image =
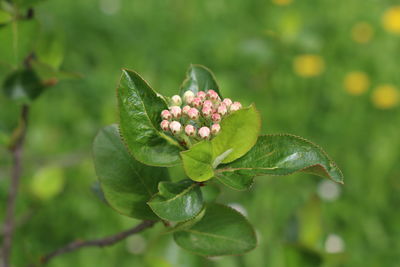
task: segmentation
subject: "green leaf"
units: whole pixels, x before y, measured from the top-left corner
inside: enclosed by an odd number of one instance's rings
[[[204,202],[210,203],[215,201],[221,192],[221,189],[216,185],[209,183],[208,183],[201,187],[201,189],[202,193]]]
[[[160,126],[161,118],[160,114],[162,110],[168,108],[163,98],[156,93],[137,73],[129,70],[123,70],[121,79],[117,94],[118,98],[120,121],[120,127],[123,138],[132,155],[139,161],[147,165],[160,166],[172,166],[180,163],[179,152],[181,148],[179,144],[170,136],[161,131]]]
[[[190,228],[198,222],[204,217],[206,211],[206,207],[204,206],[202,210],[193,218],[189,220],[177,223],[175,226],[170,229],[169,229],[164,233],[173,233],[177,231],[181,231]]]
[[[260,128],[260,116],[254,105],[248,107],[237,111],[231,114],[221,122],[221,131],[215,138],[210,141],[203,141],[196,144],[186,151],[181,152],[182,162],[186,173],[191,179],[199,182],[208,180],[214,176],[214,169],[221,163],[225,163],[230,162],[244,155],[256,143]]]
[[[35,52],[38,61],[49,66],[55,70],[58,70],[64,58],[64,48],[63,44],[60,39],[60,38],[55,35],[43,35],[39,40],[36,47]]]
[[[103,193],[110,206],[120,213],[127,216],[139,219],[157,219],[157,216],[154,214],[146,203],[157,191],[157,186],[160,181],[165,181],[169,179],[167,170],[163,168],[152,167],[142,164],[131,157],[121,140],[117,125],[111,125],[101,129],[94,141],[93,147],[94,163],[97,175],[100,181]]]
[[[36,98],[44,91],[45,87],[41,82],[36,73],[31,70],[23,70],[21,71],[16,71],[10,74],[5,80],[3,85],[3,89],[7,97],[8,97],[14,100],[25,102],[30,102]]]
[[[158,187],[160,192],[157,194],[147,203],[156,214],[161,218],[168,221],[173,221],[177,222],[189,220],[196,216],[203,209],[203,199],[198,184],[194,183],[190,180],[184,180],[176,183],[170,182],[160,182]]]
[[[189,68],[187,72],[186,78],[181,86],[180,93],[181,97],[186,91],[190,90],[196,94],[199,91],[207,91],[211,89],[217,92],[221,96],[219,91],[219,87],[213,74],[209,69],[202,65],[192,64]]]
[[[336,182],[343,183],[343,176],[340,170],[337,166],[321,148],[313,143],[297,136],[286,134],[280,134],[276,135],[268,135],[260,136],[256,144],[246,155],[231,163],[220,166],[216,173],[217,178],[221,179],[233,179],[239,176],[250,176],[250,177],[262,175],[288,175],[299,171],[313,174],[331,179]]]
[[[217,175],[216,177],[218,181],[227,186],[233,189],[241,191],[246,190],[247,190],[253,185],[254,181],[254,177],[253,176],[234,174],[236,173],[225,173],[222,175]]]
[[[174,239],[178,245],[187,250],[203,256],[217,256],[242,254],[255,248],[257,244],[256,236],[253,228],[244,216],[232,208],[219,204],[214,203],[206,206],[206,210],[205,214],[200,221],[195,224],[190,228],[175,232],[174,235]]]

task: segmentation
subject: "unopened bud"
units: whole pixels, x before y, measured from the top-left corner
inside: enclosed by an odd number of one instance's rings
[[[204,91],[200,91],[197,93],[197,97],[201,99],[201,100],[205,100],[206,96],[206,93]]]
[[[220,122],[221,120],[221,115],[217,113],[212,114],[212,118],[211,116],[212,121],[216,122]]]
[[[180,106],[182,104],[182,100],[180,96],[178,95],[174,95],[173,97],[172,95],[171,102],[172,100],[172,105],[176,106]]]
[[[188,104],[191,104],[193,100],[195,97],[194,93],[191,91],[189,90],[185,92],[183,96],[184,101]]]
[[[213,105],[212,101],[210,100],[205,100],[203,103],[203,107],[210,107],[210,109]]]
[[[199,115],[199,111],[195,108],[190,108],[188,112],[188,114],[187,114],[190,119],[194,120],[198,119]]]
[[[213,100],[217,100],[219,97],[217,93],[213,90],[209,89],[211,90],[208,90],[207,95],[209,99]]]
[[[182,128],[181,124],[177,121],[172,121],[169,125],[170,129],[173,134],[177,134],[181,132],[181,128]]]
[[[192,108],[188,105],[184,106],[182,109],[182,113],[186,115],[188,114],[188,111]]]
[[[163,110],[161,113],[161,115],[162,119],[167,120],[171,119],[172,117],[171,113],[169,113],[171,112],[167,110]]]
[[[227,106],[223,103],[221,103],[217,110],[218,113],[222,116],[224,116],[227,112]]]
[[[195,108],[199,108],[202,104],[202,100],[200,98],[196,97],[195,97],[192,102],[192,106],[197,107]]]
[[[230,107],[230,111],[236,111],[242,108],[242,106],[240,102],[234,102]]]
[[[169,130],[169,121],[167,120],[163,120],[160,124],[160,125],[162,129],[162,130],[167,131]]]
[[[211,127],[211,131],[213,135],[214,133],[214,135],[218,133],[219,132],[221,127],[220,128],[220,124],[216,123],[217,124],[213,124]]]
[[[225,98],[223,101],[223,102],[226,106],[228,108],[231,106],[232,102],[233,101],[229,98]]]
[[[171,107],[170,108],[170,112],[174,118],[178,118],[180,117],[182,112],[180,107],[178,106],[173,106]]]
[[[185,127],[185,131],[186,135],[190,136],[194,136],[196,133],[196,128],[192,125],[188,124],[190,125],[188,125]]]
[[[207,106],[203,106],[202,110],[202,114],[206,117],[210,117],[212,113],[212,108]]]
[[[203,139],[207,139],[210,135],[210,129],[207,127],[201,127],[198,132],[199,136]]]

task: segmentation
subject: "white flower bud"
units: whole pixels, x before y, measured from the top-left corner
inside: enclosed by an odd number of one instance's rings
[[[168,131],[169,129],[169,121],[167,120],[163,120],[160,124],[161,128],[165,131]]]
[[[211,100],[205,100],[203,103],[203,107],[208,107],[212,108],[213,104]]]
[[[212,108],[207,106],[203,106],[202,110],[202,114],[206,117],[210,117],[212,113]]]
[[[236,111],[242,108],[242,106],[240,102],[234,102],[230,107],[230,111]]]
[[[194,93],[191,91],[189,90],[185,92],[183,96],[184,101],[188,104],[191,104],[193,100],[195,97]]]
[[[203,91],[199,91],[196,96],[202,100],[205,100],[206,96],[206,93]]]
[[[190,119],[194,120],[198,119],[199,115],[199,111],[195,108],[189,108],[191,109],[187,112],[189,113],[187,114]]]
[[[225,104],[223,103],[221,103],[217,110],[218,113],[222,116],[224,116],[227,112],[227,108]]]
[[[195,108],[199,108],[202,104],[202,100],[200,98],[196,97],[197,98],[194,98],[192,102],[192,106],[197,107]]]
[[[173,105],[176,106],[180,106],[182,104],[182,100],[180,96],[179,95],[176,95],[172,96],[171,100]]]
[[[199,136],[203,139],[207,139],[210,135],[210,129],[207,127],[201,127],[198,132]]]
[[[171,119],[172,117],[171,113],[167,110],[163,110],[161,113],[161,115],[162,119],[167,120]]]
[[[170,108],[170,112],[172,115],[172,117],[177,118],[179,118],[180,117],[182,112],[180,107],[178,106],[173,106],[171,107]]]
[[[213,135],[214,133],[214,135],[218,133],[220,130],[221,129],[220,124],[216,123],[217,124],[213,124],[211,127],[211,131]]]
[[[220,122],[221,120],[221,115],[217,113],[213,113],[211,117],[212,121],[216,122]]]
[[[233,101],[229,98],[225,98],[223,101],[223,102],[226,106],[228,108],[231,106],[232,102]]]
[[[182,128],[181,124],[177,121],[172,121],[169,125],[170,129],[173,134],[177,134],[181,132],[181,128]]]
[[[186,135],[190,136],[194,136],[196,133],[196,128],[192,125],[188,124],[190,125],[186,125],[185,130]]]
[[[182,109],[182,113],[186,115],[187,115],[189,110],[190,110],[191,107],[188,105],[184,106]]]

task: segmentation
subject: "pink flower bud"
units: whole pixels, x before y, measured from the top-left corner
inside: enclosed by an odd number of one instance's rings
[[[185,127],[185,131],[186,135],[190,136],[194,136],[196,133],[196,128],[192,125],[188,124],[190,125],[188,125]]]
[[[217,124],[213,124],[211,127],[211,131],[213,135],[214,133],[214,135],[218,133],[219,132],[221,127],[220,128],[220,124],[216,123]]]
[[[242,106],[240,102],[234,102],[230,107],[230,111],[236,111],[242,108]]]
[[[212,108],[207,106],[203,106],[202,113],[205,117],[210,117],[212,113]]]
[[[211,90],[208,90],[207,95],[209,99],[213,100],[217,100],[219,97],[217,93],[213,90],[209,89]]]
[[[163,120],[160,124],[161,128],[165,131],[168,131],[169,129],[169,121],[167,120]]]
[[[186,115],[187,115],[189,110],[190,110],[191,107],[188,105],[184,106],[182,109],[182,113]]]
[[[191,104],[193,100],[195,97],[194,93],[191,91],[189,90],[185,92],[183,96],[184,101],[188,104]]]
[[[207,139],[209,137],[210,133],[210,129],[207,127],[201,127],[198,132],[199,136],[203,139]]]
[[[179,95],[175,95],[173,96],[172,96],[171,100],[173,105],[176,106],[180,106],[182,103],[181,97]]]
[[[203,103],[203,107],[210,107],[210,109],[213,105],[212,101],[210,100],[205,100]]]
[[[181,112],[182,112],[180,107],[178,106],[174,106],[170,107],[170,112],[174,118],[179,118],[181,116]]]
[[[195,108],[189,108],[191,109],[187,112],[189,113],[187,114],[190,119],[194,120],[198,119],[199,115],[199,111]]]
[[[180,133],[181,131],[182,126],[181,125],[178,121],[172,121],[169,125],[171,132],[174,134]]]
[[[197,97],[201,99],[201,100],[205,100],[206,96],[206,93],[204,91],[200,91],[197,93]]]
[[[227,112],[227,106],[223,103],[221,103],[217,110],[218,113],[222,116],[224,116]]]
[[[202,104],[202,100],[200,98],[196,97],[197,98],[194,98],[192,102],[192,106],[197,107],[195,108],[199,108]]]
[[[161,113],[161,115],[162,119],[167,120],[171,119],[172,117],[171,113],[167,110],[163,110]]]
[[[217,122],[221,121],[221,115],[217,113],[212,114],[212,118],[211,116],[212,121]]]
[[[232,102],[233,101],[229,98],[225,98],[223,101],[223,102],[226,106],[228,108],[231,106]]]

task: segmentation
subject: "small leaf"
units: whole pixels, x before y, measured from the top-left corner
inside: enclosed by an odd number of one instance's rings
[[[190,180],[184,180],[177,183],[169,182],[160,182],[159,187],[159,193],[157,194],[147,203],[156,214],[161,218],[168,221],[173,221],[177,222],[189,220],[196,216],[200,212],[203,207],[203,199],[198,185]]]
[[[231,114],[221,122],[221,131],[215,138],[210,141],[202,141],[196,144],[186,151],[181,152],[182,162],[186,173],[192,180],[200,182],[211,179],[214,175],[214,170],[221,162],[224,163],[232,161],[244,155],[256,143],[260,128],[260,117],[258,112],[253,105],[237,111]]]
[[[160,126],[161,119],[160,112],[168,107],[163,98],[158,95],[137,73],[129,70],[123,70],[121,79],[117,94],[118,100],[121,132],[124,140],[129,150],[136,159],[144,164],[156,166],[171,166],[180,163],[179,152],[181,148],[175,139],[161,131]]]
[[[206,257],[213,256],[234,255],[246,253],[256,247],[257,242],[254,229],[243,215],[229,207],[214,203],[206,206],[206,212],[203,218],[191,227],[174,233],[174,239],[178,245],[187,250]]]
[[[41,82],[37,75],[31,70],[24,70],[20,71],[16,71],[10,74],[6,79],[3,85],[3,89],[6,95],[11,99],[23,102],[29,102],[35,99],[44,91],[45,87]]]
[[[186,91],[190,90],[196,94],[199,91],[207,91],[211,89],[217,92],[221,96],[215,77],[211,71],[207,68],[205,66],[193,64],[188,69],[186,78],[181,86],[180,93],[181,97]]]
[[[218,178],[224,177],[231,179],[240,176],[250,176],[250,177],[262,175],[288,175],[299,171],[313,174],[331,179],[336,182],[343,183],[343,176],[340,170],[337,166],[321,148],[307,140],[293,135],[285,134],[280,134],[276,135],[268,135],[260,136],[256,144],[246,155],[231,163],[222,166],[215,172]]]
[[[46,167],[39,170],[33,177],[31,181],[31,190],[34,195],[42,200],[48,200],[54,197],[60,193],[64,189],[65,179],[64,174],[62,169],[58,167]]]
[[[168,171],[164,168],[160,168],[147,166],[137,161],[131,157],[121,140],[118,130],[117,125],[111,125],[101,129],[94,141],[93,148],[94,162],[97,175],[100,181],[102,190],[107,201],[112,208],[124,215],[139,219],[157,219],[157,217],[146,204],[149,200],[157,191],[157,186],[159,182],[168,180]]]

